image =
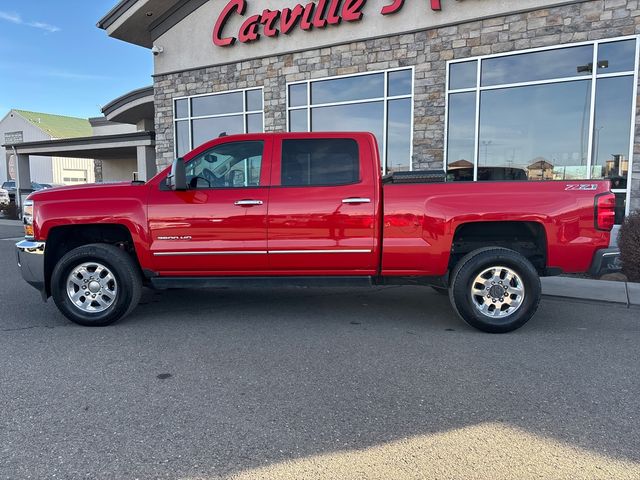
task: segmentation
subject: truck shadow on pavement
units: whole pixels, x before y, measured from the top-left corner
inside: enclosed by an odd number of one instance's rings
[[[536,317],[525,327],[508,335],[486,335],[467,326],[453,314],[447,298],[421,287],[389,287],[374,289],[237,289],[146,291],[140,306],[130,317],[111,327],[99,329],[76,327],[62,319],[51,303],[29,308],[40,312],[39,325],[65,326],[46,331],[34,347],[34,331],[16,332],[5,357],[4,382],[16,382],[6,392],[15,404],[4,421],[13,455],[0,471],[39,471],[60,455],[67,462],[60,472],[87,472],[91,478],[338,478],[357,478],[356,471],[380,478],[422,478],[427,471],[440,478],[474,477],[528,478],[536,468],[548,468],[549,477],[597,478],[633,477],[640,467],[638,420],[637,339],[640,325],[628,309],[544,299]],[[33,400],[47,397],[46,409]]]

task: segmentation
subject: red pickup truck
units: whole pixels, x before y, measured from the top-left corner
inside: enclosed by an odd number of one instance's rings
[[[147,182],[75,186],[32,193],[24,206],[25,240],[17,244],[18,262],[25,280],[40,290],[45,300],[51,295],[61,312],[77,324],[102,327],[124,317],[137,305],[143,284],[155,288],[276,285],[429,285],[448,295],[457,314],[472,326],[488,332],[508,332],[521,326],[534,315],[541,297],[540,276],[597,269],[607,255],[617,255],[608,249],[616,202],[606,181],[492,182],[473,183],[436,181],[430,173],[412,172],[382,178],[376,137],[367,133],[282,133],[227,136],[205,143]]]

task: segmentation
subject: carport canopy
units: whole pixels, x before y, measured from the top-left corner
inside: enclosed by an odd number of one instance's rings
[[[104,135],[31,142],[3,145],[8,152],[16,155],[16,176],[17,190],[21,193],[19,197],[31,191],[30,156],[85,158],[97,160],[111,160],[125,158],[137,158],[138,177],[142,180],[147,180],[156,174],[155,155],[155,133],[144,131],[112,135]]]

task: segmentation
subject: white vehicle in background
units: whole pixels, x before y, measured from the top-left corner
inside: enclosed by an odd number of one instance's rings
[[[9,205],[10,201],[9,192],[5,189],[0,188],[0,207],[5,207]]]

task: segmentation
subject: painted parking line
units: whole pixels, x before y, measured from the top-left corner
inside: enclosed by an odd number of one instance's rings
[[[24,239],[24,237],[12,237],[8,238],[0,238],[0,241],[19,241]]]

